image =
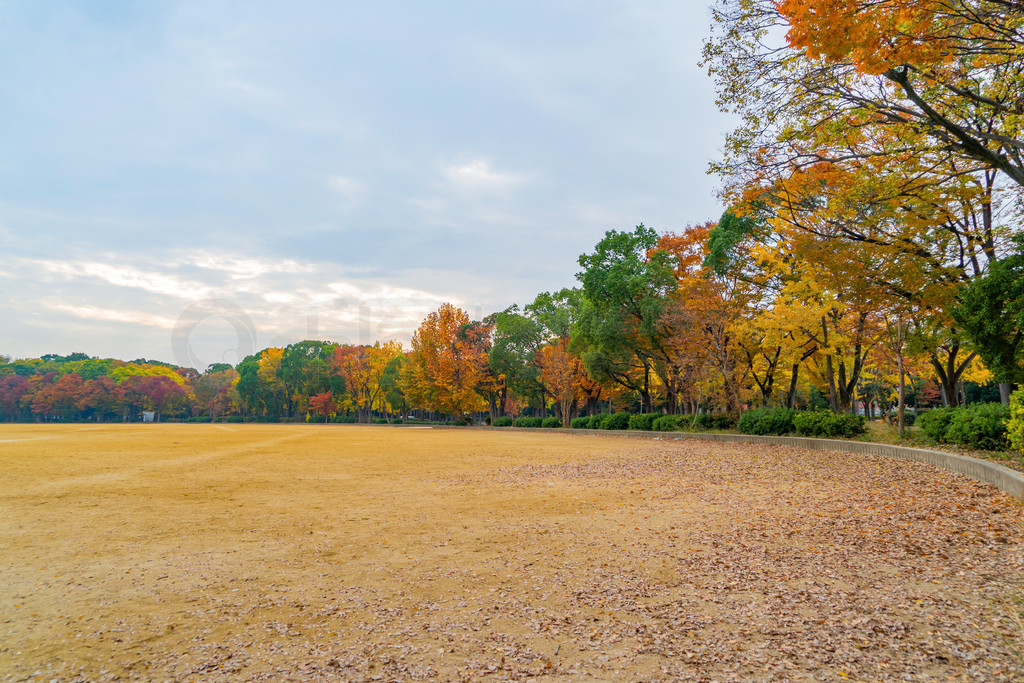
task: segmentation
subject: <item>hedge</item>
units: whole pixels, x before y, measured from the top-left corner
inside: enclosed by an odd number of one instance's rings
[[[793,432],[795,428],[793,422],[796,411],[786,408],[759,408],[746,411],[740,417],[736,426],[741,433],[753,435],[785,435]]]
[[[621,412],[606,416],[606,417],[602,424],[602,429],[609,430],[625,430],[629,428],[630,417],[629,413]]]
[[[661,413],[644,413],[642,414],[630,415],[628,427],[631,430],[651,431],[653,428],[653,422],[659,417],[661,417]]]
[[[822,411],[803,411],[795,414],[793,418],[793,424],[797,433],[804,436],[831,438],[842,437],[852,437],[866,432],[865,417],[861,415],[839,414]]]
[[[732,415],[725,413],[699,413],[695,419],[691,418],[691,421],[696,428],[708,430],[716,429],[721,430],[731,429],[737,424]]]

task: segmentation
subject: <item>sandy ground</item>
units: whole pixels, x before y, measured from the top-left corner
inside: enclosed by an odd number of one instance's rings
[[[1024,541],[1021,506],[995,490],[923,464],[787,448],[496,431],[344,426],[171,425],[67,426],[0,425],[0,680],[591,680],[1024,680]]]

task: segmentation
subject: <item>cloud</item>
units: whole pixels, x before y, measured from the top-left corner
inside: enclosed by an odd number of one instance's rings
[[[302,264],[292,259],[274,260],[234,256],[201,251],[184,255],[178,264],[194,265],[205,270],[228,274],[231,279],[253,279],[270,273],[296,273],[311,272],[315,268],[309,264]]]
[[[113,265],[95,262],[77,262],[46,260],[33,260],[29,262],[47,272],[64,276],[69,279],[80,278],[90,278],[97,279],[116,286],[139,289],[152,293],[190,300],[198,300],[209,296],[212,292],[211,288],[199,282],[183,280],[174,276],[140,270],[132,266]]]
[[[359,202],[366,190],[365,186],[361,181],[345,176],[332,176],[328,181],[328,187],[344,200],[346,208],[354,208]]]
[[[444,175],[454,184],[461,187],[472,189],[511,189],[524,183],[530,178],[526,174],[495,170],[488,160],[475,160],[465,164],[449,166],[444,169]]]
[[[75,317],[88,320],[99,321],[121,322],[133,325],[141,325],[163,329],[173,329],[176,323],[175,319],[135,310],[128,310],[110,309],[89,305],[53,304],[47,303],[46,307],[52,310],[69,314]]]

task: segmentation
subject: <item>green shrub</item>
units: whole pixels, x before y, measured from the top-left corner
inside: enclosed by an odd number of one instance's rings
[[[685,416],[671,415],[664,415],[655,419],[652,424],[652,430],[661,432],[674,431],[679,430],[679,418]]]
[[[468,416],[460,416],[460,417],[452,421],[452,425],[457,426],[473,426],[473,419]]]
[[[605,423],[610,416],[611,415],[605,414],[600,415],[596,415],[591,417],[588,423],[588,429],[603,429]]]
[[[514,423],[516,427],[535,428],[540,428],[543,423],[543,418],[537,417],[521,417],[516,419]]]
[[[1022,388],[1012,394],[1010,399],[1009,412],[1009,416],[1006,423],[1007,439],[1011,447],[1016,450],[1024,452],[1024,388]]]
[[[379,425],[384,424],[389,424],[389,421],[385,418],[375,418],[373,421],[374,423]]]
[[[226,422],[231,423],[240,423],[244,422],[242,416],[236,415],[231,415],[226,417]]]
[[[571,422],[571,428],[576,429],[588,429],[591,418],[590,416],[581,416],[574,418]]]
[[[922,433],[934,441],[939,442],[945,442],[946,433],[953,418],[954,409],[946,407],[924,411],[920,414],[917,421]]]
[[[1009,408],[998,403],[986,403],[984,404],[972,404],[954,411],[952,418],[944,436],[946,441],[982,450],[1004,450],[1008,447],[1006,422],[1010,416]]]
[[[512,417],[508,416],[502,416],[494,419],[492,425],[496,427],[509,427],[513,426],[514,421]]]
[[[630,416],[628,413],[622,412],[616,413],[607,416],[602,426],[603,429],[608,430],[624,430],[628,429]]]
[[[546,428],[562,428],[562,422],[561,418],[553,417],[543,419],[541,427]]]
[[[199,415],[197,416],[192,416],[186,419],[186,422],[191,423],[208,423],[212,422],[212,418],[208,415]]]
[[[746,411],[740,417],[736,426],[741,433],[755,435],[784,435],[794,431],[793,422],[795,411],[787,408],[759,408]]]
[[[799,435],[808,436],[830,438],[855,436],[866,432],[865,419],[862,415],[839,414],[823,411],[801,411],[796,414],[793,419],[794,428]]]
[[[396,425],[400,425],[403,424],[403,420],[400,418],[396,418],[391,422]]]
[[[662,415],[659,413],[642,413],[644,414],[631,415],[629,419],[628,429],[632,430],[651,431],[653,428],[653,421]]]
[[[341,424],[353,424],[357,423],[357,417],[353,415],[336,415],[330,422]]]
[[[719,430],[732,429],[735,425],[735,421],[732,415],[725,413],[701,413],[694,419],[690,417],[690,422],[697,428],[706,430],[710,430],[714,429]]]

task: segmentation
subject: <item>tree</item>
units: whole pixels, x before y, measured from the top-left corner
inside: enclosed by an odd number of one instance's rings
[[[214,419],[220,414],[229,410],[237,392],[235,386],[240,376],[238,372],[229,366],[223,368],[224,364],[217,364],[212,366],[196,381],[195,394],[196,401],[203,411],[207,412],[211,419]]]
[[[392,341],[384,343],[377,342],[372,346],[338,346],[335,350],[331,362],[332,371],[342,376],[348,393],[347,404],[356,411],[358,422],[363,423],[368,422],[371,413],[374,409],[386,413],[390,412],[387,399],[389,370],[393,361],[402,355],[401,343]]]
[[[558,416],[562,419],[563,425],[568,428],[578,409],[580,400],[586,397],[585,386],[588,382],[589,377],[579,357],[569,351],[569,338],[563,338],[554,341],[540,348],[537,353],[537,364],[540,369],[546,389],[558,407]]]
[[[447,302],[426,317],[412,337],[412,349],[402,377],[402,387],[413,403],[432,411],[460,415],[487,406],[476,390],[488,374],[488,356],[483,338],[489,328],[485,325],[472,325],[467,313]]]
[[[332,392],[328,391],[310,396],[309,401],[309,407],[317,413],[323,416],[325,424],[331,415],[337,412],[337,404],[333,396]]]
[[[573,331],[574,346],[588,371],[594,379],[611,381],[639,394],[645,410],[652,411],[652,376],[655,360],[668,357],[667,339],[671,335],[665,326],[664,315],[668,293],[676,288],[671,255],[658,249],[659,235],[652,229],[640,224],[631,232],[608,231],[592,253],[579,256],[579,263],[583,270],[576,275],[582,286],[583,305]]]
[[[873,90],[861,89],[838,90],[845,99],[875,114],[876,125],[907,128],[924,133],[936,148],[953,151],[986,167],[1003,172],[1019,185],[1024,185],[1024,138],[1020,120],[1024,112],[1024,5],[1012,0],[784,0],[776,5],[783,18],[789,21],[788,42],[813,60],[841,70],[851,69],[882,86]]]
[[[493,390],[488,397],[492,421],[505,413],[505,407],[510,392],[520,397],[532,397],[537,401],[542,401],[544,392],[543,378],[536,363],[537,350],[549,339],[544,327],[535,316],[520,311],[516,304],[502,311],[488,316],[487,321],[493,328],[488,358],[491,374],[494,379]]]
[[[969,336],[975,349],[1001,384],[1001,397],[1004,403],[1008,403],[1011,383],[1019,384],[1024,382],[1024,235],[1016,239],[1016,252],[1004,259],[992,264],[985,275],[963,286],[960,291],[959,301],[953,311],[953,316]]]

